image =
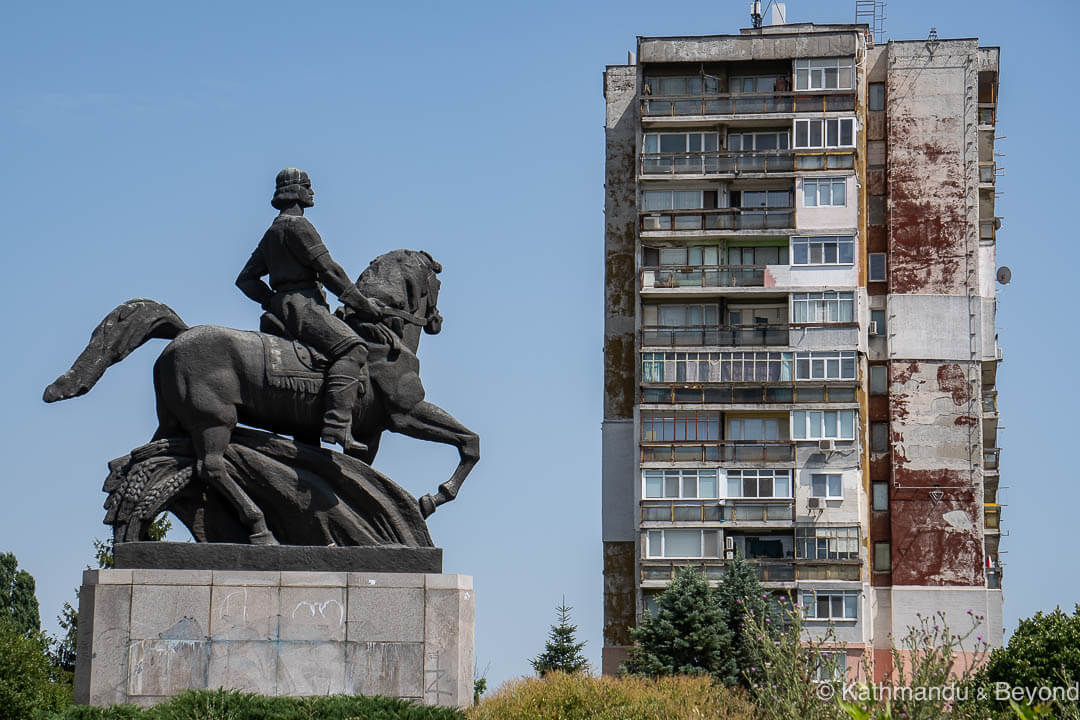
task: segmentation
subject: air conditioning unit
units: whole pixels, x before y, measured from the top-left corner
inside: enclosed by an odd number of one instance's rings
[[[730,536],[725,536],[725,550],[735,550],[734,538]]]
[[[661,216],[652,215],[643,217],[643,230],[661,230]]]
[[[831,452],[835,450],[835,441],[832,439],[822,439],[818,441],[819,450],[827,452]]]
[[[820,498],[812,497],[808,499],[808,509],[817,509],[821,507],[821,502]]]
[[[879,332],[878,323],[875,321],[870,321],[868,324],[868,332],[869,336],[878,336]]]

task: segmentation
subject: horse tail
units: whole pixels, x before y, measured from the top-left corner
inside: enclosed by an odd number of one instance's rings
[[[88,344],[68,371],[59,377],[45,389],[43,399],[47,403],[79,396],[88,392],[111,366],[118,363],[151,338],[172,339],[189,328],[169,306],[150,299],[132,299],[118,306],[106,316],[93,332]]]

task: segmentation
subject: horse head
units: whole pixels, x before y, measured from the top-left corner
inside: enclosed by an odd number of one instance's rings
[[[421,326],[427,334],[436,334],[441,331],[442,319],[437,306],[438,296],[441,284],[437,276],[443,268],[428,252],[398,249],[376,257],[357,279],[356,286],[365,297],[377,299],[390,309],[398,311],[402,316],[386,318],[386,325],[401,338],[405,345],[415,350],[419,341],[419,330]]]

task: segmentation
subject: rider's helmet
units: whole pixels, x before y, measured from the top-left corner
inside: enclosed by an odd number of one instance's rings
[[[274,208],[280,210],[290,206],[305,198],[306,194],[301,192],[301,188],[310,188],[310,178],[305,171],[290,167],[282,170],[277,174],[275,182],[275,193],[271,203]]]

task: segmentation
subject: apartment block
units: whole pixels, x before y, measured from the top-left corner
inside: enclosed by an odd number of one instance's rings
[[[753,563],[765,588],[797,597],[813,632],[832,624],[854,667],[863,652],[881,652],[921,614],[943,610],[958,627],[968,627],[968,610],[986,617],[982,635],[998,646],[1002,638],[995,368],[1002,359],[995,332],[995,132],[999,50],[969,38],[874,42],[867,24],[757,26],[729,36],[639,37],[630,64],[609,66],[603,76],[606,111],[603,487],[604,621],[603,670],[615,672],[631,642],[629,634],[680,566],[692,565],[717,582],[737,552]]]

